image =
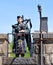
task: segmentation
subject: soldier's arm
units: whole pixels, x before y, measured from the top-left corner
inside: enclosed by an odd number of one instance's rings
[[[13,25],[12,26],[12,34],[15,34],[15,30],[17,26],[17,24]]]

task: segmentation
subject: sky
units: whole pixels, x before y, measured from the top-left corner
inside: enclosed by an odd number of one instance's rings
[[[39,30],[40,28],[40,22],[39,17],[38,8],[37,7],[39,3],[42,7],[42,16],[47,17],[48,17],[48,30],[49,32],[53,32],[53,0],[0,0],[0,33],[11,33],[12,31],[12,26],[11,28],[12,25],[17,23],[16,18],[19,14],[20,16],[23,15],[24,15],[24,18],[28,18],[29,19],[30,18],[33,26],[31,31],[34,32],[35,30]]]

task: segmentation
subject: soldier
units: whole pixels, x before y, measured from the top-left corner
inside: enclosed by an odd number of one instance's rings
[[[17,24],[15,24],[14,26],[17,26],[18,29],[15,29],[13,33],[15,32],[15,33],[18,33],[18,32],[24,32],[25,33],[25,39],[26,39],[27,45],[30,52],[30,49],[31,49],[31,36],[30,36],[30,29],[28,27],[27,24],[26,25],[24,24],[23,19],[21,16],[17,16]],[[13,49],[15,49],[15,43],[14,43],[14,45],[13,45]],[[14,39],[14,42],[15,42],[15,39]],[[26,49],[25,49],[25,52],[26,52]],[[25,47],[25,48],[27,48]],[[12,27],[13,27],[13,26]],[[21,28],[22,28],[22,29]]]

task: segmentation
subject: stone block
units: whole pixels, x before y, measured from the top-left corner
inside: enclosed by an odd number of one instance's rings
[[[0,44],[0,55],[3,54],[1,55],[6,55],[7,57],[7,51],[8,47],[7,49],[8,45],[8,42],[6,41],[5,40],[3,44]]]
[[[51,54],[50,57],[50,61],[52,65],[53,65],[53,54]]]
[[[35,54],[39,54],[40,52],[40,46],[35,44],[34,45],[34,50]]]
[[[44,61],[43,59],[45,65],[51,65],[50,58],[50,56],[49,55],[45,55],[44,57]]]
[[[33,54],[33,56],[35,59],[35,64],[38,65],[40,64],[40,55],[38,54]]]
[[[2,62],[2,56],[0,56],[0,65],[4,64]]]
[[[7,34],[0,34],[0,39],[7,39]]]
[[[44,52],[47,54],[52,54],[53,52],[53,44],[45,44],[44,47]]]

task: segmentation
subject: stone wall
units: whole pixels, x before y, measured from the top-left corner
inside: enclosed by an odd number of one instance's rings
[[[1,54],[7,56],[7,48],[8,42],[6,40],[1,44],[0,45],[0,56]]]
[[[0,65],[4,64],[3,63],[2,58],[3,60],[4,55],[6,58],[8,54],[7,55],[8,51],[8,47],[7,49],[8,45],[8,41],[5,39],[7,39],[7,35],[5,34],[0,34]]]
[[[43,65],[53,65],[53,44],[49,43],[51,44],[43,44],[43,48],[42,46],[43,50],[43,54],[42,52],[43,55],[42,57],[43,59]],[[39,54],[40,49],[40,45],[34,44],[34,55],[33,55],[35,58],[37,64],[35,65],[40,65],[40,61],[41,63],[40,58],[40,52]]]
[[[13,62],[14,64],[21,64],[23,62],[23,64],[28,64],[29,65],[30,64],[40,65],[41,59],[40,59],[41,58],[40,52],[41,52],[41,49],[40,49],[41,47],[40,47],[40,42],[38,38],[39,36],[37,37],[37,40],[36,39],[34,39],[34,53],[33,53],[33,57],[29,59],[26,59],[26,58],[16,58],[15,61]],[[50,40],[48,40],[43,42],[42,49],[44,51],[42,52],[42,58],[43,58],[42,61],[43,61],[43,65],[53,65],[53,40],[50,39]],[[4,63],[8,63],[7,65],[9,64],[9,62],[11,62],[13,60],[12,58],[6,58],[7,57],[3,58],[4,59]],[[36,38],[34,37],[34,38]],[[38,34],[37,34],[38,35]],[[43,36],[44,37],[44,36]],[[47,36],[46,36],[47,37]]]
[[[43,51],[44,57],[43,55],[44,63],[46,65],[53,65],[53,44],[45,44],[43,48],[45,50]]]
[[[40,52],[41,54],[41,50],[42,48],[42,57],[43,65],[53,65],[53,33],[52,32],[50,33],[51,32],[45,33],[46,32],[42,33],[42,39],[43,37],[42,41],[42,45],[43,43],[42,47],[41,49],[40,43],[40,32],[36,32],[34,33],[33,34],[34,46],[34,56],[37,63],[37,64],[35,65],[40,65],[41,60],[40,62],[41,59],[40,56],[41,56]],[[37,59],[36,60],[36,58],[37,58]],[[39,62],[37,62],[37,61],[38,61]]]

